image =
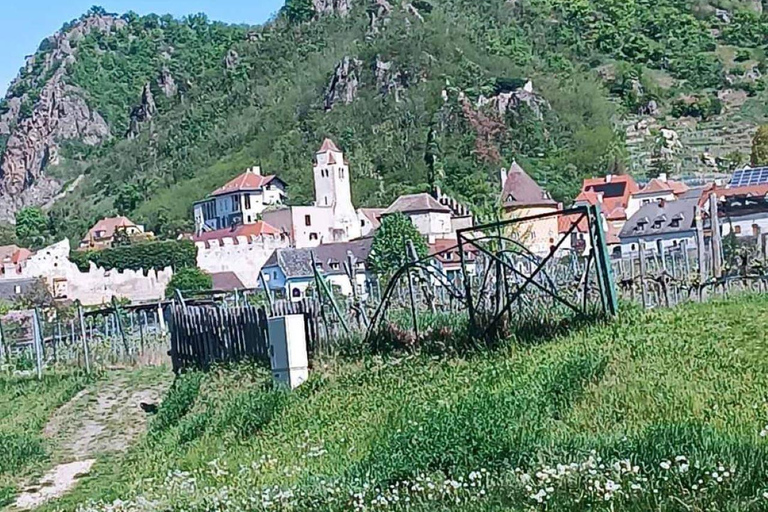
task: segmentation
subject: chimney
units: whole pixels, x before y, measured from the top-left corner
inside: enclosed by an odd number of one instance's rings
[[[604,192],[597,192],[597,195],[598,201],[601,205],[603,202],[604,196]]]
[[[607,183],[611,183],[612,181],[613,175],[611,174],[607,174],[605,177],[605,182]]]
[[[660,208],[664,209],[666,205],[666,201],[664,198],[660,198],[658,203]]]
[[[663,172],[664,173],[660,173],[658,179],[661,181],[666,183],[668,180],[667,173]]]
[[[503,167],[500,171],[501,188],[503,192],[506,183],[507,177],[507,172]]]
[[[255,166],[250,168],[250,172],[251,172],[256,175],[261,175],[261,171],[260,166]]]

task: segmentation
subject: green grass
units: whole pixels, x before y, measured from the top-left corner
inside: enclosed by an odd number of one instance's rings
[[[85,384],[85,378],[74,375],[46,375],[41,382],[35,379],[10,377],[3,375],[0,378],[0,507],[10,502],[15,494],[19,479],[45,461],[49,453],[49,448],[41,436],[42,430],[53,411],[74,396]]]
[[[78,504],[91,503],[83,510],[103,510],[116,499],[128,500],[113,510],[352,510],[361,502],[369,509],[410,510],[764,510],[768,504],[768,438],[760,435],[768,421],[767,297],[744,298],[650,313],[630,311],[611,324],[590,326],[540,345],[513,345],[463,358],[409,356],[367,359],[315,373],[309,382],[294,393],[272,390],[267,371],[245,365],[182,377],[170,391],[145,440],[122,457],[100,462],[78,488],[48,509],[73,510]]]

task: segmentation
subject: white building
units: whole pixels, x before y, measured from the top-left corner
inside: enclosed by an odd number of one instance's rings
[[[264,221],[280,230],[289,237],[294,247],[299,248],[316,247],[322,243],[343,242],[362,237],[362,223],[352,203],[349,166],[342,153],[332,140],[326,139],[317,153],[313,169],[315,196],[315,204],[311,206],[294,206],[264,211],[263,216]]]
[[[282,204],[286,194],[286,183],[276,176],[263,176],[259,167],[252,167],[209,195],[206,199],[195,203],[194,208],[195,225],[197,233],[228,228],[234,225],[243,224],[254,224],[267,207]]]
[[[400,196],[393,204],[382,213],[382,217],[396,213],[400,213],[409,218],[419,232],[426,237],[432,243],[439,239],[450,238],[455,238],[455,231],[453,230],[451,209],[439,202],[427,193]]]
[[[662,201],[674,201],[689,190],[688,186],[681,182],[667,179],[666,174],[661,174],[660,176],[649,181],[644,187],[630,195],[626,211],[627,218],[632,217],[641,207],[650,203]]]

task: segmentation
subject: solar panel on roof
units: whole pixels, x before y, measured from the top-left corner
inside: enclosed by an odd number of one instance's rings
[[[730,184],[731,188],[756,185],[768,184],[768,167],[760,167],[751,169],[750,168],[738,170],[734,172]]]

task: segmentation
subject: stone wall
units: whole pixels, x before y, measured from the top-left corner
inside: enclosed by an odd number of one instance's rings
[[[198,247],[197,262],[198,267],[209,273],[234,272],[247,288],[256,288],[259,283],[259,274],[262,268],[275,249],[289,246],[289,240],[276,237],[240,237],[195,243]]]
[[[127,270],[122,272],[115,270],[107,270],[92,263],[88,272],[81,272],[75,263],[69,260],[70,246],[68,239],[35,252],[22,266],[21,272],[2,279],[43,278],[56,297],[79,301],[84,305],[97,305],[109,303],[113,297],[129,299],[134,302],[159,300],[164,297],[165,289],[174,273],[170,267],[160,271],[151,270],[147,272]]]

